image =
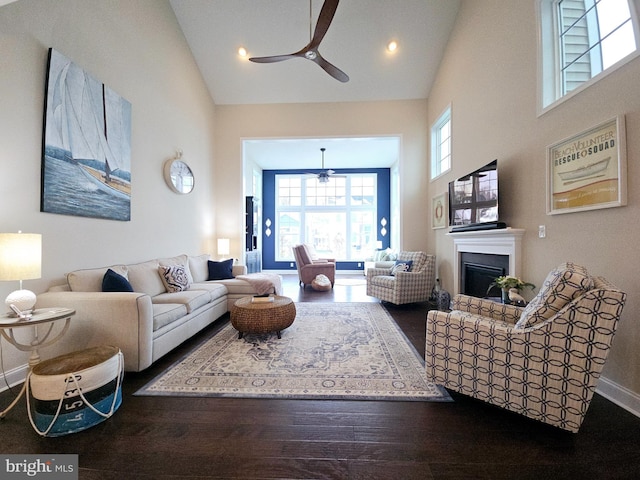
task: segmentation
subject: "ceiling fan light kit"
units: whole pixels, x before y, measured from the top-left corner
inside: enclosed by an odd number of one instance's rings
[[[327,149],[323,147],[320,148],[322,155],[322,168],[320,173],[308,173],[307,175],[316,177],[318,182],[323,184],[329,182],[331,178],[347,178],[343,175],[335,175],[334,170],[329,169],[325,170],[324,165],[324,153]]]
[[[349,81],[348,75],[338,68],[323,58],[318,49],[319,45],[326,34],[332,21],[340,0],[325,0],[318,18],[313,36],[311,38],[311,25],[312,21],[310,17],[310,42],[303,48],[296,52],[289,54],[261,57],[251,57],[249,60],[256,63],[274,63],[298,57],[307,59],[313,61],[334,78],[344,83]],[[311,13],[311,0],[310,1],[310,15]]]

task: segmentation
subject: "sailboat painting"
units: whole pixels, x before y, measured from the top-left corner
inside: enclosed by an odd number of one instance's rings
[[[46,86],[42,170],[42,184],[41,211],[52,213],[126,221],[130,221],[131,203],[131,104],[108,87],[91,76],[76,64],[54,49],[50,49]]]

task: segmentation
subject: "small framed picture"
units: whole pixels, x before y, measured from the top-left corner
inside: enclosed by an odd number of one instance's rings
[[[447,219],[447,193],[437,195],[432,198],[432,229],[446,228],[448,220]]]
[[[585,131],[549,146],[547,150],[547,214],[559,214],[622,206],[627,203],[626,178],[626,145],[624,116],[621,115]]]

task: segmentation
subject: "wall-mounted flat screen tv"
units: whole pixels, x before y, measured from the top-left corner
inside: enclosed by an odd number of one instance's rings
[[[505,224],[499,221],[499,193],[497,159],[469,174],[449,183],[449,223],[452,231],[476,230],[496,228],[505,228]]]

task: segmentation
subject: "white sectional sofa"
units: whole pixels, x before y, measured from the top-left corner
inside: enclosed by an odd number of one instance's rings
[[[98,345],[109,344],[119,347],[124,355],[126,371],[140,371],[225,314],[239,298],[265,292],[265,279],[269,279],[269,274],[256,274],[246,275],[246,267],[242,265],[233,265],[233,278],[209,281],[209,255],[193,256],[181,255],[176,257],[155,259],[136,264],[111,266],[71,272],[67,274],[65,284],[53,286],[46,292],[38,295],[36,308],[55,307],[68,307],[76,310],[71,327],[61,342],[68,352]],[[186,273],[188,287],[179,291],[167,292],[175,288],[166,284],[161,273],[161,267],[176,266],[176,271]],[[133,291],[103,291],[103,280],[108,269],[125,278]],[[273,280],[268,293],[277,293],[280,288],[279,275],[270,275]]]

